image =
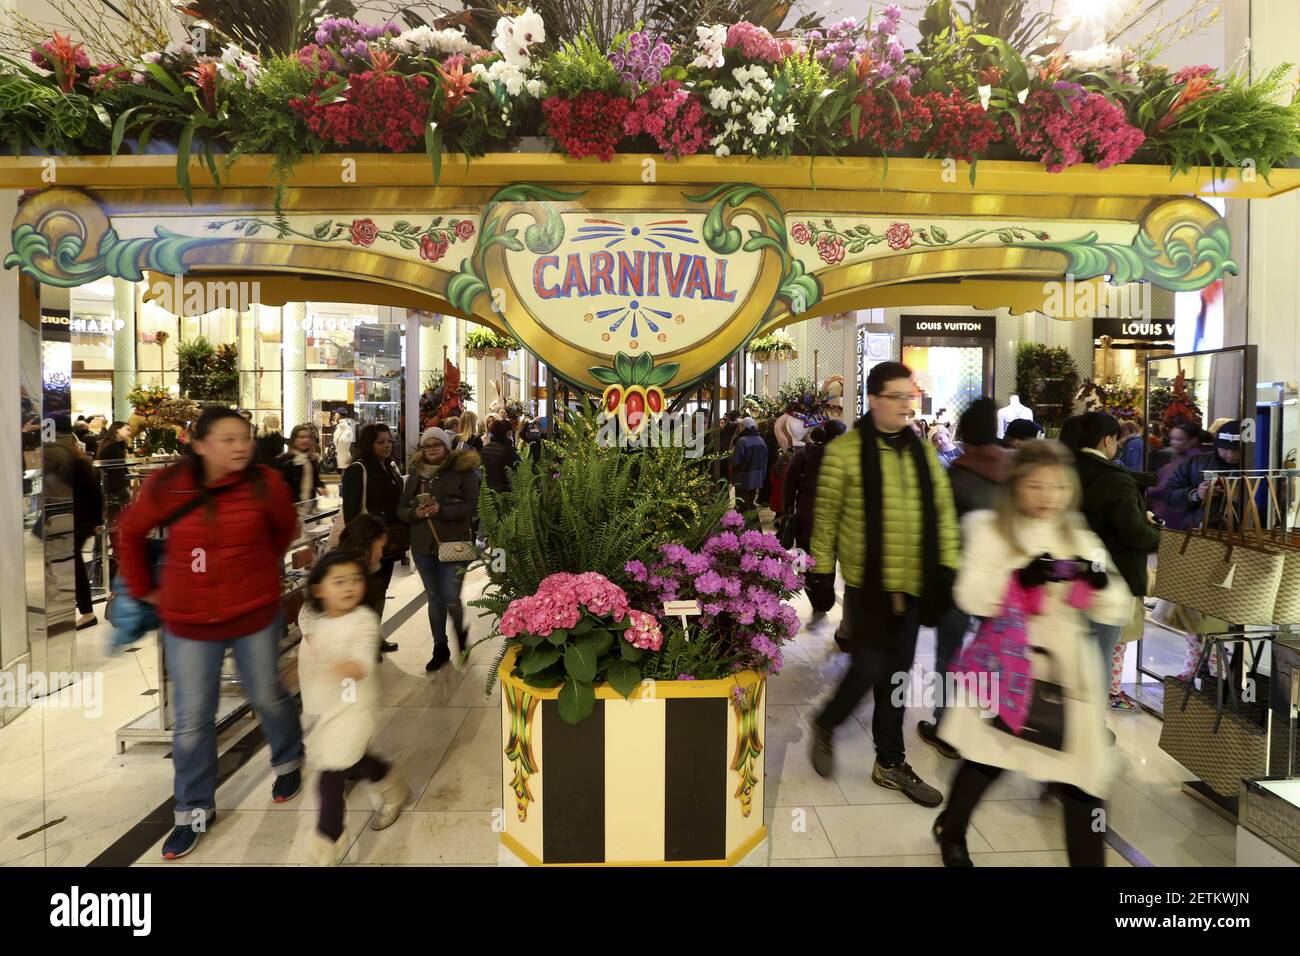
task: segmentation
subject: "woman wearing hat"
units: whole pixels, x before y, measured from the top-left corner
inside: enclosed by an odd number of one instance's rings
[[[448,644],[447,619],[449,614],[455,628],[459,653],[467,649],[467,630],[464,624],[460,594],[466,561],[442,561],[439,556],[440,546],[455,542],[473,542],[472,520],[477,511],[480,483],[478,470],[482,460],[475,448],[464,446],[452,451],[452,436],[443,428],[426,429],[421,438],[419,453],[405,482],[397,510],[398,516],[410,524],[411,553],[428,595],[428,613],[434,644],[433,656],[426,666],[426,671],[435,671],[453,658]]]

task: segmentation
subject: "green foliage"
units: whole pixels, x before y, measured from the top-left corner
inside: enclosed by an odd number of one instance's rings
[[[1052,348],[1036,343],[1022,343],[1017,354],[1016,375],[1016,389],[1023,403],[1034,410],[1040,423],[1048,427],[1059,428],[1072,413],[1073,399],[1078,387],[1078,371],[1068,351],[1063,348]]]
[[[93,103],[89,97],[79,92],[64,93],[52,79],[37,73],[25,64],[0,56],[0,63],[14,72],[0,73],[0,144],[18,156],[25,147],[35,146],[43,153],[76,153],[79,144],[102,149],[107,145],[111,119],[103,107]]]
[[[711,637],[696,624],[701,618],[693,618],[689,633],[684,632],[678,619],[666,619],[661,623],[665,641],[660,652],[649,657],[642,669],[644,679],[675,680],[684,674],[701,680],[720,679],[730,676],[734,659],[726,657],[729,647],[725,641]]]
[[[540,76],[545,82],[550,95],[572,98],[584,92],[620,93],[624,84],[608,58],[604,47],[596,42],[586,30],[573,39],[565,41],[563,45],[549,54],[540,64]]]
[[[518,342],[512,337],[501,334],[491,329],[483,328],[476,328],[467,335],[465,343],[466,350],[485,350],[500,349],[517,350],[519,346]]]
[[[217,36],[233,41],[246,49],[266,55],[291,53],[312,41],[317,24],[325,17],[354,17],[357,11],[355,5],[348,0],[188,0],[174,4],[180,12],[210,24]]]
[[[241,83],[232,84],[229,128],[227,133],[232,149],[223,162],[227,170],[240,155],[269,154],[274,157],[272,176],[276,186],[276,207],[278,213],[285,184],[305,152],[318,155],[324,144],[319,136],[308,129],[300,115],[286,106],[291,99],[306,98],[312,92],[313,74],[293,55],[268,57],[252,89]]]
[[[195,401],[232,402],[238,400],[238,354],[236,345],[226,343],[216,347],[202,335],[192,340],[180,343],[177,350],[178,358],[178,383],[182,395]]]
[[[846,145],[845,122],[851,111],[857,90],[851,89],[843,75],[832,78],[826,67],[810,55],[802,54],[787,60],[776,69],[773,93],[773,109],[779,115],[790,109],[797,121],[791,137],[793,149],[785,151],[808,155],[835,154]]]
[[[1134,121],[1149,134],[1143,148],[1178,173],[1203,163],[1224,170],[1251,164],[1266,180],[1271,169],[1300,154],[1300,94],[1290,90],[1288,79],[1293,64],[1281,64],[1252,85],[1246,76],[1238,74],[1218,78],[1223,88],[1184,105],[1163,130],[1156,128],[1178,101],[1185,86],[1172,84],[1144,97],[1137,106]]]

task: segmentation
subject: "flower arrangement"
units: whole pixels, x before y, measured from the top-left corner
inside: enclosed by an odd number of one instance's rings
[[[798,355],[793,340],[785,330],[777,330],[751,340],[747,347],[751,357],[757,362],[782,361],[797,359]]]
[[[801,626],[797,611],[787,602],[803,585],[803,567],[796,565],[796,558],[782,547],[775,536],[756,530],[745,531],[745,518],[737,511],[729,511],[721,518],[720,527],[696,553],[678,543],[661,544],[658,556],[649,566],[640,560],[629,562],[625,569],[638,586],[632,593],[653,608],[670,601],[699,601],[700,611],[697,640],[706,640],[715,645],[715,673],[693,673],[696,678],[713,679],[748,667],[764,673],[778,673],[783,665],[782,644],[794,638]]]
[[[506,359],[510,351],[519,350],[519,343],[512,337],[500,334],[490,329],[475,329],[467,335],[465,346],[467,356],[474,358],[492,357],[501,360]]]
[[[1016,375],[1017,392],[1027,406],[1035,410],[1038,420],[1048,427],[1059,429],[1072,413],[1079,378],[1078,371],[1068,351],[1059,347],[1053,348],[1037,343],[1022,343],[1017,354]]]
[[[909,51],[901,38],[902,10],[891,4],[869,19],[783,34],[751,22],[700,24],[693,37],[675,43],[637,24],[609,40],[593,26],[557,44],[536,10],[500,17],[482,47],[461,27],[366,25],[347,17],[327,17],[299,50],[276,54],[283,44],[256,44],[261,56],[233,44],[211,55],[182,42],[100,63],[82,45],[59,33],[33,46],[29,62],[7,59],[0,63],[0,139],[12,148],[93,154],[145,151],[152,136],[177,142],[181,151],[202,152],[216,171],[216,146],[229,145],[223,166],[250,152],[274,153],[277,183],[306,151],[362,149],[405,152],[424,146],[437,180],[444,150],[471,156],[511,148],[517,138],[544,133],[566,156],[606,161],[648,135],[668,157],[691,156],[707,147],[720,156],[836,155],[843,150],[887,155],[903,151],[975,161],[997,143],[1056,172],[1082,161],[1105,167],[1131,160],[1139,149],[1179,170],[1201,162],[1226,167],[1249,157],[1261,173],[1300,154],[1300,102],[1288,84],[1290,65],[1282,65],[1256,82],[1201,66],[1172,71],[1153,63],[1150,52],[1103,45],[1065,55],[1052,44],[1037,45],[1030,30],[962,22],[947,4],[931,4],[920,23],[921,41]],[[179,183],[188,193],[190,165],[184,155],[177,162]]]

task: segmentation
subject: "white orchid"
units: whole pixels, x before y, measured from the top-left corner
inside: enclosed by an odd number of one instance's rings
[[[436,30],[428,26],[421,26],[402,32],[392,41],[395,48],[401,52],[411,55],[422,53],[433,53],[441,55],[471,54],[479,49],[473,42],[467,39],[462,29],[452,29]]]
[[[711,26],[700,26],[696,28],[697,34],[696,47],[700,52],[691,65],[697,68],[717,68],[725,65],[724,49],[727,31],[727,27],[722,24]]]
[[[229,44],[224,49],[218,65],[218,72],[223,79],[230,81],[242,79],[248,89],[252,89],[256,79],[261,70],[260,63],[254,55],[248,53],[235,44]]]
[[[978,91],[981,107],[987,112],[991,99],[992,86],[986,84],[978,87]]]
[[[537,79],[528,79],[525,86],[529,95],[537,99],[545,98],[547,94],[547,87],[544,81]]]
[[[494,48],[504,56],[507,63],[516,67],[525,68],[531,65],[530,47],[545,41],[545,30],[542,18],[529,7],[522,15],[513,18],[505,17],[499,19],[494,30]]]

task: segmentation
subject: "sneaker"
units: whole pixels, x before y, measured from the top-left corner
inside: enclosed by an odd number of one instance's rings
[[[274,802],[279,803],[287,802],[297,796],[302,787],[302,776],[300,768],[278,776],[273,785],[272,795]]]
[[[195,849],[202,835],[216,820],[216,810],[208,812],[204,829],[200,830],[189,824],[176,826],[164,843],[162,849],[162,855],[165,859],[172,860],[186,856]]]
[[[937,722],[922,721],[918,722],[918,734],[924,742],[933,747],[945,757],[952,760],[960,759],[960,753],[955,749],[940,739],[937,733]]]
[[[877,761],[872,770],[872,781],[880,786],[901,791],[911,800],[923,806],[933,808],[942,804],[943,798],[940,792],[920,779],[906,762],[893,767],[884,767]]]
[[[821,777],[830,777],[833,772],[833,732],[815,723],[813,729],[812,762],[815,770]]]
[[[444,665],[451,660],[451,655],[449,647],[444,644],[436,645],[432,656],[430,660],[426,665],[425,672],[433,672],[438,670]]]
[[[1109,710],[1121,713],[1135,713],[1139,711],[1141,707],[1125,694],[1122,693],[1117,695],[1112,695],[1109,700]]]
[[[948,868],[968,868],[974,865],[969,855],[966,840],[950,838],[944,834],[943,823],[943,814],[936,820],[932,828],[932,835],[939,847],[943,865]]]

